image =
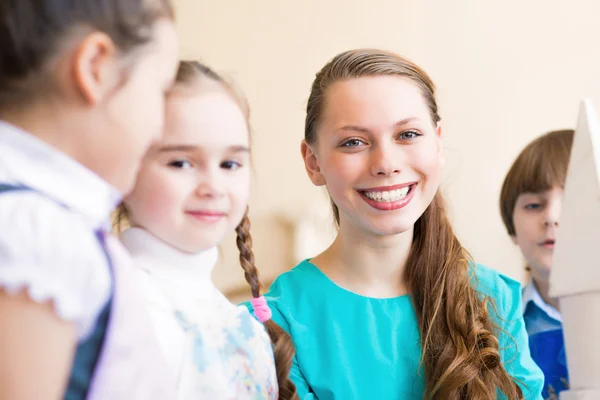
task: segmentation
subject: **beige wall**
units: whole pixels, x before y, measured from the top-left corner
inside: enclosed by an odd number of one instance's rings
[[[312,187],[305,174],[299,152],[299,145],[303,132],[304,108],[314,73],[337,52],[356,47],[379,47],[397,51],[422,65],[438,84],[447,160],[444,187],[459,237],[477,260],[517,278],[523,278],[521,258],[505,233],[499,215],[497,201],[501,181],[513,158],[528,141],[546,130],[574,126],[580,98],[588,96],[600,107],[600,26],[597,22],[600,4],[594,1],[500,1],[316,0],[275,1],[220,0],[216,1],[180,0],[176,2],[183,57],[200,59],[234,79],[243,89],[251,103],[256,177],[251,202],[257,258],[267,281],[292,264],[293,220],[313,211],[324,210],[315,217],[330,229],[327,201],[322,190]],[[216,272],[216,281],[227,290],[234,290],[243,279],[235,260],[233,240],[224,245],[222,263]]]

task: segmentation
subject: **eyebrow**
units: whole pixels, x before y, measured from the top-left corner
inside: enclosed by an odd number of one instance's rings
[[[236,146],[231,146],[227,149],[231,152],[238,153],[242,152],[246,152],[248,153],[250,152],[250,148],[248,146],[234,145]]]
[[[162,153],[169,152],[189,152],[199,150],[201,146],[193,145],[164,145],[157,150]],[[238,145],[228,146],[227,150],[231,152],[237,153],[244,152],[250,152],[250,148],[248,146]]]
[[[338,127],[337,131],[351,131],[365,133],[369,133],[372,131],[369,129],[361,126],[353,125],[346,125],[339,128]],[[415,117],[410,117],[399,121],[393,125],[396,128],[407,124],[416,120],[418,119]]]
[[[170,152],[183,151],[181,152],[188,151],[192,151],[198,149],[198,146],[192,145],[163,145],[165,146],[161,146],[158,150],[160,152]]]

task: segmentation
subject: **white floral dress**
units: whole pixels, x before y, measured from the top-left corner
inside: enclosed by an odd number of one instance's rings
[[[139,277],[154,324],[156,333],[164,351],[167,360],[172,367],[173,377],[178,383],[178,400],[241,400],[278,399],[278,390],[271,343],[263,325],[258,322],[245,307],[232,304],[214,286],[211,279],[211,271],[217,259],[217,249],[212,249],[201,254],[192,255],[184,254],[166,245],[144,230],[133,227],[121,234],[121,240],[131,253],[139,270]]]

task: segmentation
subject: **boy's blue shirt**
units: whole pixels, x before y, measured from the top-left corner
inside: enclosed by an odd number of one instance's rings
[[[523,290],[523,301],[524,319],[529,338],[529,344],[532,357],[544,373],[545,381],[543,395],[544,399],[557,398],[552,396],[557,395],[562,391],[568,389],[568,373],[561,317],[560,312],[545,302],[537,290],[532,280]]]

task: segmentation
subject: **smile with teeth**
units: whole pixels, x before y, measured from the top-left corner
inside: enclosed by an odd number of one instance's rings
[[[363,191],[362,193],[368,198],[374,201],[387,203],[388,202],[395,202],[400,200],[406,196],[410,192],[412,185],[411,186],[407,186],[393,190],[387,191]]]

